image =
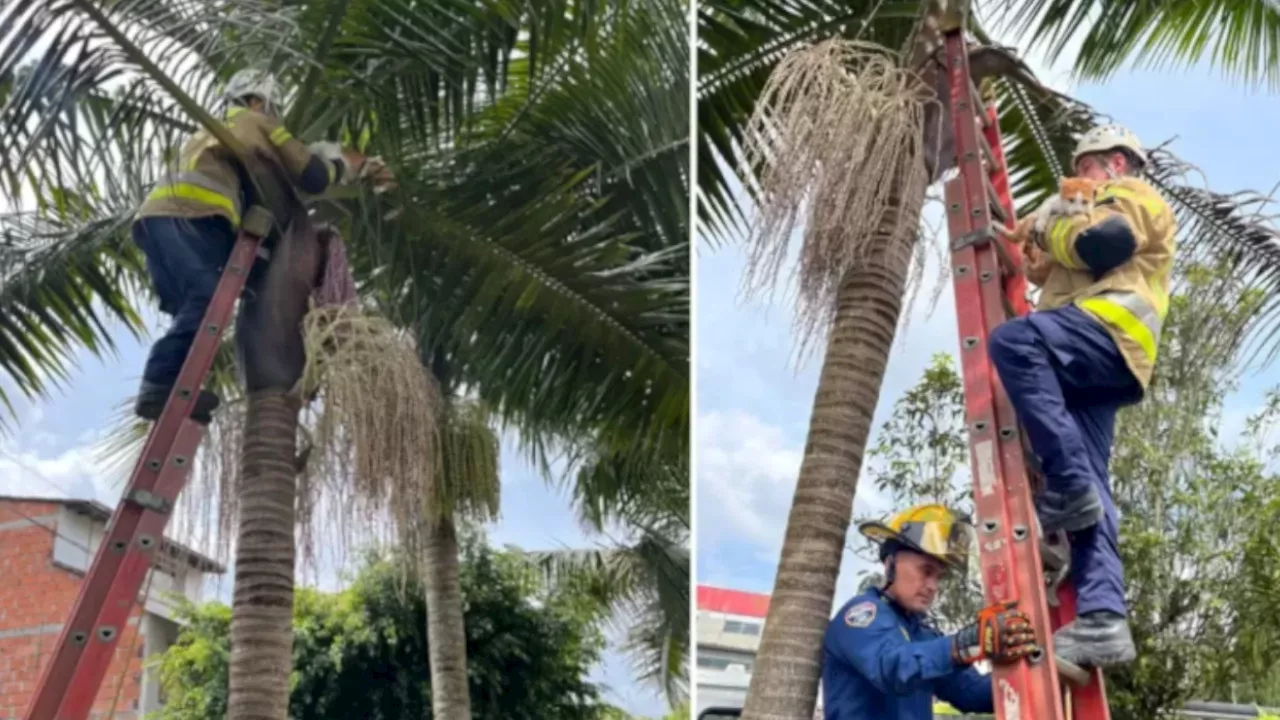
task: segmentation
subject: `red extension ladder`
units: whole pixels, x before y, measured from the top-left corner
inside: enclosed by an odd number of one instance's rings
[[[198,333],[160,418],[151,428],[142,453],[85,578],[70,617],[62,629],[54,654],[44,669],[25,716],[26,720],[87,720],[149,568],[162,543],[170,514],[184,485],[206,428],[190,419],[191,410],[210,369],[222,335],[255,260],[261,242],[270,232],[274,218],[264,207],[250,206],[229,259],[202,322],[202,331]]]
[[[1075,591],[1066,575],[1070,549],[1061,533],[1046,543],[1036,523],[1022,430],[988,357],[988,332],[1008,318],[1029,313],[1020,249],[997,235],[991,224],[997,219],[1011,229],[1015,222],[995,103],[985,103],[971,80],[963,23],[953,22],[953,27],[943,27],[951,118],[959,173],[944,186],[955,300],[960,338],[966,421],[968,427],[982,584],[987,604],[1014,601],[1031,617],[1044,652],[1012,665],[994,668],[992,676],[995,712],[997,720],[1110,720],[1102,672],[1096,668],[1088,672],[1053,657],[1052,631],[1075,618]]]

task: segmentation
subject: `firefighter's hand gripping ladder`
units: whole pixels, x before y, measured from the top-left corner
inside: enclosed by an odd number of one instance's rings
[[[25,720],[85,720],[90,713],[145,578],[161,548],[169,516],[186,481],[197,448],[206,429],[189,417],[205,380],[236,301],[247,280],[261,243],[273,227],[272,213],[257,204],[247,212],[233,250],[164,410],[153,426],[81,588],[69,620],[64,625],[53,655],[42,673]]]
[[[1075,618],[1075,592],[1065,574],[1065,539],[1044,544],[1036,521],[1020,425],[989,359],[986,345],[990,331],[1006,319],[1029,312],[1019,250],[994,234],[993,218],[1013,228],[1014,216],[995,105],[985,103],[971,79],[963,25],[944,29],[948,98],[957,155],[958,174],[944,185],[953,281],[960,338],[966,421],[969,433],[981,575],[987,604],[1014,600],[1030,616],[1044,647],[1041,654],[1009,666],[997,666],[992,673],[994,709],[998,720],[1110,720],[1101,671],[1086,671],[1053,658],[1052,631]],[[1047,585],[1044,560],[1050,560],[1053,582]]]

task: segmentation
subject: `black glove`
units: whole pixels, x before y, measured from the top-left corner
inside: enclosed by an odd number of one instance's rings
[[[1014,662],[1036,651],[1038,647],[1035,632],[1027,615],[1014,607],[1017,603],[1009,602],[987,607],[979,611],[976,622],[962,629],[952,636],[952,657],[955,662],[968,665],[985,658],[1000,664]]]

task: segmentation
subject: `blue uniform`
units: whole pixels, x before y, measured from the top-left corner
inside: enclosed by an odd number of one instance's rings
[[[1069,535],[1072,553],[1070,570],[1077,597],[1079,615],[1106,610],[1125,617],[1123,572],[1117,548],[1119,516],[1111,495],[1108,472],[1117,410],[1140,400],[1144,391],[1128,367],[1116,343],[1099,322],[1075,306],[1067,305],[1008,320],[994,329],[989,340],[989,354],[1043,469],[1048,489],[1073,496],[1093,484],[1105,510],[1100,523]]]
[[[974,669],[954,662],[951,657],[952,640],[927,624],[922,616],[908,612],[878,589],[873,589],[847,602],[830,622],[824,640],[822,683],[825,720],[932,720],[933,697],[937,696],[963,712],[993,712],[991,679]]]

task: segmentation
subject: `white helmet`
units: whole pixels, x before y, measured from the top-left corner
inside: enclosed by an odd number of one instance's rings
[[[1127,128],[1116,124],[1108,124],[1093,128],[1084,134],[1076,146],[1071,161],[1073,168],[1083,155],[1120,149],[1129,150],[1144,166],[1148,160],[1136,135]]]
[[[255,96],[262,99],[268,112],[273,114],[278,111],[278,106],[282,99],[282,93],[274,75],[265,70],[253,68],[247,68],[239,71],[233,75],[227,83],[224,93],[225,99],[230,103],[235,103],[248,96]]]

